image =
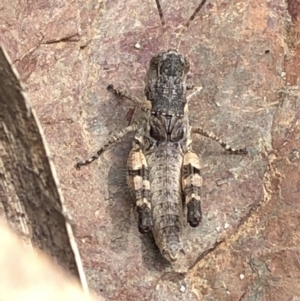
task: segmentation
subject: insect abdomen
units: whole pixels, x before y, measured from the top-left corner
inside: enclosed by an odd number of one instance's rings
[[[182,231],[182,217],[183,213],[181,185],[180,181],[181,177],[181,170],[183,158],[183,154],[172,146],[166,146],[163,148],[159,148],[146,155],[149,168],[150,192],[150,197],[152,210],[153,226],[153,233],[156,243],[164,257],[172,261],[177,260],[178,252],[182,251],[181,233]]]

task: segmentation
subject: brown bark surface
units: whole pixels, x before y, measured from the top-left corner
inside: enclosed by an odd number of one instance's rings
[[[128,135],[123,141],[105,153],[97,163],[77,171],[73,168],[77,158],[86,158],[101,146],[109,132],[127,126],[133,117],[134,107],[129,101],[115,97],[106,91],[107,84],[123,85],[135,96],[143,97],[143,80],[150,58],[160,50],[177,47],[179,42],[178,27],[188,19],[199,1],[161,1],[168,30],[163,34],[154,1],[119,0],[95,1],[36,1],[28,2],[7,0],[0,11],[0,38],[8,49],[27,87],[47,138],[67,205],[78,227],[76,232],[90,286],[99,294],[111,300],[295,300],[300,297],[298,251],[299,239],[300,152],[299,129],[299,27],[298,22],[299,2],[279,0],[229,1],[218,0],[207,3],[187,32],[183,35],[179,50],[186,55],[191,64],[190,81],[201,90],[190,101],[190,122],[213,131],[234,147],[249,147],[249,156],[232,156],[225,154],[217,144],[206,139],[195,139],[194,148],[203,160],[202,206],[204,217],[200,227],[195,229],[186,228],[185,234],[187,275],[175,273],[161,257],[152,239],[138,233],[125,177],[125,166],[132,136]]]
[[[1,176],[0,183],[0,200],[3,207],[2,215],[5,215],[9,225],[20,234],[27,245],[31,245],[44,251],[75,276],[81,279],[83,287],[86,287],[85,278],[82,268],[77,247],[70,223],[65,217],[66,211],[60,194],[53,164],[49,158],[40,127],[22,86],[16,72],[12,67],[8,57],[0,44],[0,172]]]

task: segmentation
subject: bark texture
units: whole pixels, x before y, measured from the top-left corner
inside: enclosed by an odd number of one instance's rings
[[[23,89],[16,72],[12,67],[4,49],[0,47],[0,176],[0,198],[8,224],[20,234],[27,244],[32,245],[46,252],[75,276],[82,279],[82,285],[86,287],[84,275],[79,254],[70,223],[66,218],[67,214],[63,205],[63,201],[58,188],[58,183],[53,165],[48,156],[48,152],[44,143],[40,126]]]

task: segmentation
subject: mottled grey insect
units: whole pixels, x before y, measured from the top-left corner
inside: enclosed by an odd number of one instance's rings
[[[246,149],[233,149],[215,135],[199,127],[194,128],[189,125],[188,107],[186,93],[189,88],[186,83],[189,66],[187,59],[176,50],[171,49],[161,52],[152,58],[145,79],[145,94],[147,101],[138,101],[145,113],[143,118],[124,129],[111,135],[104,146],[93,156],[85,161],[76,163],[77,168],[89,164],[95,160],[110,146],[121,139],[127,132],[136,131],[131,150],[129,154],[127,165],[127,181],[133,197],[138,215],[138,228],[141,233],[146,233],[152,231],[153,235],[162,255],[170,262],[175,262],[184,251],[182,240],[182,234],[184,209],[186,205],[187,221],[191,227],[197,227],[201,221],[202,215],[201,211],[200,192],[202,184],[202,178],[200,172],[202,166],[199,158],[192,148],[192,134],[199,134],[217,141],[228,151],[234,154],[246,154]],[[203,0],[184,27],[188,27],[206,1]],[[119,95],[135,100],[132,97],[110,85],[108,89]],[[156,1],[162,24],[165,25],[159,1]]]

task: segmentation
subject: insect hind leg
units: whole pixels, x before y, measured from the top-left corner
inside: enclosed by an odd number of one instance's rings
[[[183,161],[182,184],[183,193],[185,202],[187,207],[187,221],[191,227],[197,227],[201,221],[202,217],[200,195],[200,189],[202,185],[202,178],[200,174],[201,163],[199,158],[195,152],[190,149],[184,156]]]
[[[127,182],[130,189],[135,202],[136,208],[138,215],[138,226],[140,233],[144,234],[152,230],[153,223],[152,218],[151,202],[149,200],[150,195],[150,191],[149,172],[146,159],[140,146],[138,142],[134,140],[133,146],[129,154],[127,165]]]

